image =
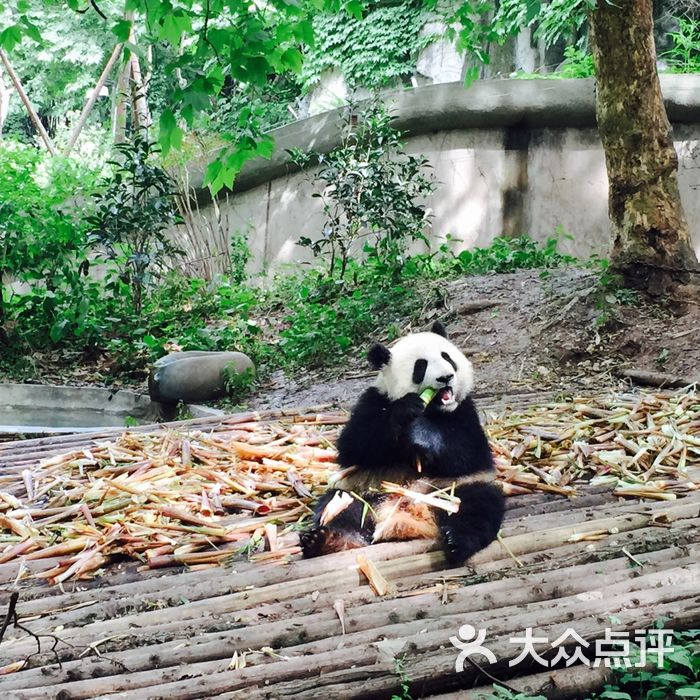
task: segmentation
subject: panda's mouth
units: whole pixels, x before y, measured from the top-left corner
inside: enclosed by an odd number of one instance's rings
[[[446,405],[451,404],[454,400],[454,393],[451,387],[447,386],[449,387],[444,387],[439,390],[436,397],[442,405]]]

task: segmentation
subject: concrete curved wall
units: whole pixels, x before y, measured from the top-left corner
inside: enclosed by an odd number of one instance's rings
[[[496,235],[526,233],[543,241],[559,227],[574,237],[562,243],[562,249],[581,257],[608,250],[607,183],[603,150],[595,127],[594,80],[556,80],[498,80],[477,82],[466,88],[462,83],[439,84],[386,94],[384,98],[396,115],[395,125],[406,134],[406,152],[427,155],[440,186],[428,202],[434,212],[432,237],[438,241],[448,234],[460,240],[459,248],[488,244]],[[306,251],[295,244],[300,235],[319,234],[323,214],[304,173],[297,172],[287,164],[286,149],[329,151],[339,142],[338,112],[328,112],[272,131],[277,147],[271,159],[251,162],[242,171],[232,192],[218,196],[222,219],[229,232],[248,232],[255,270],[265,265],[306,259]],[[680,161],[679,176],[681,194],[697,251],[700,255],[700,81],[700,75],[663,75],[661,81],[667,111],[674,128],[674,138]],[[197,235],[207,237],[211,228],[205,220],[213,214],[209,192],[201,187],[201,169],[193,164],[189,176],[195,186],[200,207]],[[214,241],[205,242],[211,252],[216,246]]]

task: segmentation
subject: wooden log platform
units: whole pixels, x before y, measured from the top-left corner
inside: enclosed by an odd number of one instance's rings
[[[547,639],[533,646],[548,661],[556,655],[551,643],[572,630],[588,644],[603,638],[607,629],[628,633],[651,628],[662,618],[666,628],[688,629],[700,627],[700,491],[690,491],[671,501],[621,500],[607,487],[583,489],[575,499],[546,493],[510,497],[501,539],[458,568],[449,568],[437,546],[427,541],[387,543],[310,560],[242,561],[204,570],[144,569],[134,561],[111,562],[102,576],[50,586],[39,578],[18,578],[20,562],[0,563],[0,691],[13,700],[104,698],[118,699],[195,698],[387,698],[475,699],[489,696],[493,676],[515,689],[552,698],[577,697],[583,689],[601,687],[610,670],[579,663],[548,668],[530,661],[510,667],[523,648],[510,640],[532,630],[533,636]],[[0,445],[0,479],[16,478],[27,465],[68,450],[89,447],[115,433],[37,439]],[[480,654],[457,669],[459,651],[450,638],[463,639],[467,624],[485,633],[483,645],[496,656],[493,664]],[[175,427],[223,431],[242,421],[241,416],[182,422]],[[387,585],[387,593],[379,596],[359,568],[358,554],[370,560]],[[269,412],[255,420],[276,420],[283,412]],[[310,421],[315,411],[302,414]]]

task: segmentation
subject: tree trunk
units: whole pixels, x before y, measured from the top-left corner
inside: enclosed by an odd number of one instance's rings
[[[687,282],[690,276],[687,271],[698,268],[680,198],[677,179],[678,160],[662,98],[656,65],[651,0],[598,0],[590,13],[590,38],[596,69],[596,107],[599,132],[604,147],[609,181],[609,214],[612,226],[612,264],[628,285],[657,294],[663,293],[679,282]]]
[[[139,60],[137,55],[132,51],[130,58],[131,74],[132,116],[132,125],[135,133],[139,131],[147,132],[151,124],[150,114],[148,109],[147,90],[146,82],[143,77]],[[132,26],[129,40],[132,44],[136,45],[136,35],[132,17]]]
[[[129,100],[128,95],[131,63],[128,59],[119,73],[119,76],[115,84],[112,107],[112,139],[114,144],[124,143],[126,136],[127,104]]]
[[[93,90],[89,93],[85,104],[68,142],[65,152],[67,156],[75,145],[80,134],[107,80],[112,69],[119,58],[124,44],[118,44],[114,49]]]
[[[0,59],[13,85],[24,105],[33,123],[45,145],[52,156],[57,156],[57,151],[50,137],[46,131],[36,111],[32,105],[24,89],[18,76],[12,67],[6,54],[1,48],[0,50]]]

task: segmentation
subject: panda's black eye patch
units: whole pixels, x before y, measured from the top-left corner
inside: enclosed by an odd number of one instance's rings
[[[457,368],[457,365],[447,352],[442,352],[441,354],[442,358],[446,360],[452,367],[456,372]]]
[[[420,384],[423,380],[425,376],[428,364],[427,360],[423,359],[419,359],[415,362],[413,370],[412,378],[413,384]]]

